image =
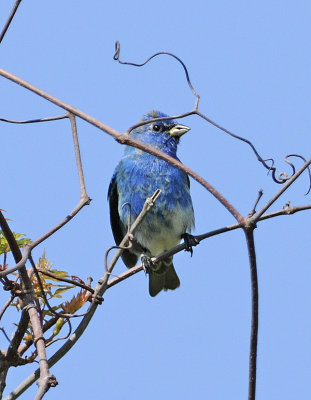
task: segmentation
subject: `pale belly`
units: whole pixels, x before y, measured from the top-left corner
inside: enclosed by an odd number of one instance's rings
[[[136,240],[145,248],[149,250],[150,256],[155,256],[179,244],[181,240],[181,236],[186,232],[190,232],[193,221],[193,216],[192,212],[186,212],[178,206],[168,217],[164,222],[154,218],[151,225],[150,221],[142,222],[141,227],[136,231],[135,236]]]

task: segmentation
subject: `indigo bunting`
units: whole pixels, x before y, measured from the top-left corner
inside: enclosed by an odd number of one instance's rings
[[[155,296],[163,289],[169,289],[173,290],[180,286],[180,282],[172,262],[173,256],[154,264],[149,259],[179,244],[182,238],[185,238],[186,250],[192,251],[192,245],[198,244],[190,233],[194,225],[194,215],[192,202],[190,194],[190,182],[187,174],[163,160],[134,147],[126,146],[123,157],[115,169],[109,188],[108,193],[111,226],[116,244],[119,245],[128,230],[130,220],[134,221],[141,211],[147,197],[151,197],[158,188],[162,191],[154,206],[139,226],[135,232],[131,248],[122,252],[122,259],[128,268],[135,266],[139,256],[143,254],[142,261],[145,269],[149,274],[149,292],[151,296]],[[150,123],[139,127],[131,132],[133,138],[177,159],[176,151],[181,136],[191,129],[186,126],[182,125],[173,120],[165,120]],[[144,115],[141,121],[147,121],[154,118],[162,118],[168,116],[158,111],[151,111]],[[130,207],[122,205],[129,203]]]

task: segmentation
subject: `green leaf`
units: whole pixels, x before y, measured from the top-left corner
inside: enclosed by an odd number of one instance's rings
[[[56,323],[55,326],[53,333],[54,336],[58,335],[58,334],[63,326],[66,322],[67,321],[63,318],[59,318]]]
[[[0,232],[0,254],[7,253],[10,251],[11,251],[8,243],[4,235],[2,229]],[[28,238],[21,238],[26,234],[16,233],[13,232],[14,237],[19,247],[23,247],[25,244],[33,242]]]
[[[74,288],[76,287],[72,285],[72,286],[65,287],[58,289],[54,292],[53,297],[58,297],[58,298],[62,297],[59,295],[65,292],[70,289]]]
[[[69,276],[67,272],[65,271],[54,269],[49,271],[59,277],[67,277]],[[58,280],[54,278],[49,276],[48,279],[54,280],[58,281]]]

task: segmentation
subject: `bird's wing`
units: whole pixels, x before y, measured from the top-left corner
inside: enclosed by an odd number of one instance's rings
[[[190,180],[188,174],[187,176],[187,180],[188,188],[190,188]]]
[[[119,245],[125,235],[126,229],[123,224],[120,218],[118,210],[118,189],[115,177],[113,177],[110,183],[108,191],[108,196],[110,208],[110,218],[111,226],[114,238],[117,245]],[[130,268],[136,265],[138,259],[137,255],[125,249],[122,254],[122,258],[127,267]]]

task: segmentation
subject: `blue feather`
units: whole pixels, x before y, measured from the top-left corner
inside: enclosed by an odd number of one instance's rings
[[[123,260],[128,267],[132,267],[137,261],[139,256],[143,253],[150,257],[155,256],[179,243],[183,234],[190,233],[194,225],[194,215],[190,191],[189,177],[182,171],[163,160],[157,157],[133,147],[126,146],[124,155],[116,168],[109,188],[110,216],[113,233],[117,244],[119,244],[128,229],[129,220],[134,221],[141,211],[147,197],[152,196],[156,189],[160,189],[161,193],[153,208],[147,215],[135,233],[135,240],[133,248],[123,253]],[[162,151],[178,160],[176,153],[180,135],[190,129],[179,124],[175,120],[156,121],[140,127],[130,133],[135,139]],[[158,276],[156,272],[150,275],[149,293],[153,296],[163,289],[174,289],[179,286],[179,281],[170,258],[156,266],[155,271],[159,271]],[[143,122],[153,118],[168,116],[157,111],[151,111],[143,116]],[[130,203],[131,207],[122,207],[126,202]]]

